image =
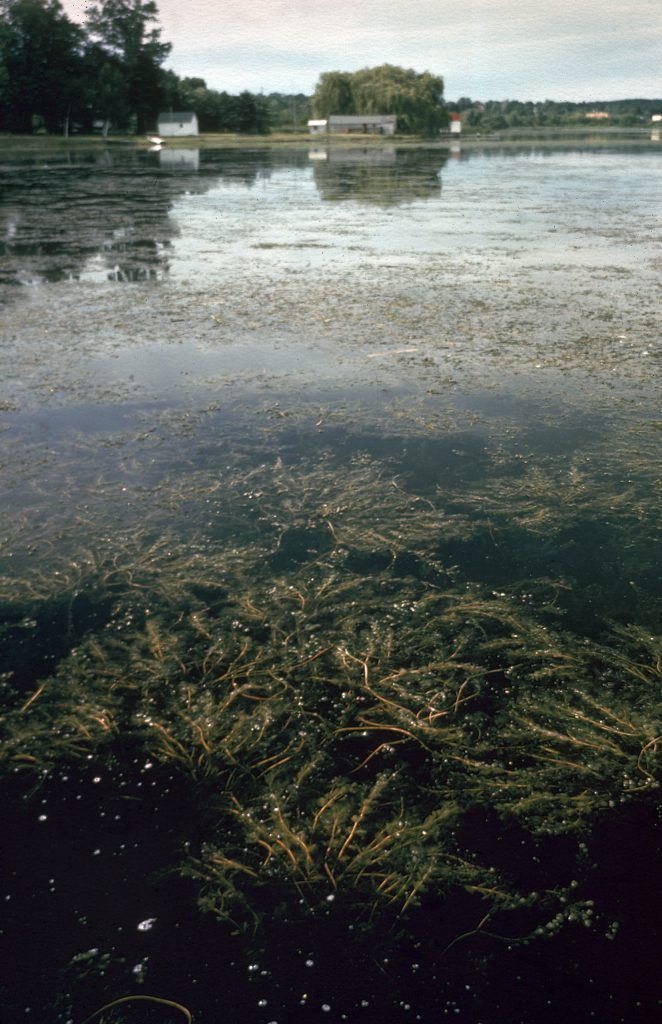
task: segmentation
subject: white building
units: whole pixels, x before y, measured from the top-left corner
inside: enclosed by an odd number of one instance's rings
[[[157,131],[158,135],[164,138],[169,137],[174,137],[197,136],[199,132],[197,115],[193,112],[167,112],[158,114]]]
[[[309,120],[308,125],[310,134],[336,133],[345,134],[368,134],[391,135],[396,133],[397,119],[396,115],[385,115],[368,114],[364,115],[331,115],[325,120]]]
[[[391,135],[395,134],[397,121],[396,115],[385,115],[368,114],[364,115],[330,115],[328,119],[328,128],[329,132],[348,134],[380,134]]]

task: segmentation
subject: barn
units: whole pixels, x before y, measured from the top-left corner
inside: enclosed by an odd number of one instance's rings
[[[368,114],[364,115],[331,115],[327,119],[309,120],[308,125],[310,134],[340,133],[345,134],[370,134],[391,135],[395,134],[397,119],[396,115],[381,115]]]
[[[395,115],[387,115],[366,114],[362,115],[330,115],[328,119],[328,132],[345,133],[376,134],[395,135],[397,119]]]
[[[157,131],[159,136],[164,137],[174,137],[197,136],[199,132],[197,115],[193,112],[168,112],[158,114],[158,124]]]

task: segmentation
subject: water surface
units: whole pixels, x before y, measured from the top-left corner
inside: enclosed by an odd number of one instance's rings
[[[104,1003],[133,992],[159,995],[190,1007],[196,1021],[431,1020],[452,1015],[473,1022],[650,1021],[656,1012],[652,959],[658,925],[649,895],[659,854],[657,787],[661,666],[660,377],[661,150],[610,144],[460,150],[339,147],[306,151],[106,151],[3,156],[0,223],[2,539],[1,668],[5,708],[5,813],[13,828],[5,847],[5,1004],[13,1014],[76,1023]],[[141,1003],[109,1012],[116,1020],[174,1019],[178,1011]]]

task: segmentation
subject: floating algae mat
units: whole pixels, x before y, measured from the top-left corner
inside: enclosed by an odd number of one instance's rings
[[[129,180],[108,226],[88,215],[83,233],[47,248],[55,228],[38,205],[50,168],[17,162],[15,192],[8,202],[6,380],[2,465],[12,492],[3,507],[0,623],[3,718],[5,959],[13,968],[0,991],[13,1016],[79,1022],[103,1005],[106,1020],[250,1021],[461,1019],[489,1024],[559,1020],[647,1021],[654,1018],[662,667],[660,525],[659,313],[652,297],[656,250],[642,196],[661,193],[659,153],[611,145],[607,148],[480,153],[450,165],[444,150],[295,152],[204,153],[160,166],[157,153],[74,160],[52,170],[59,210],[79,217],[99,181],[107,198]]]

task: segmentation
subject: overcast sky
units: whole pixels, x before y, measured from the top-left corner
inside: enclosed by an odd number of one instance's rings
[[[180,76],[204,77],[209,87],[234,93],[244,90],[312,93],[321,71],[353,70],[386,62],[444,75],[446,98],[591,100],[662,96],[662,0],[157,0],[163,39],[174,45],[166,64]],[[66,12],[80,21],[87,5],[86,0],[62,0]]]

